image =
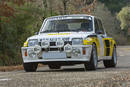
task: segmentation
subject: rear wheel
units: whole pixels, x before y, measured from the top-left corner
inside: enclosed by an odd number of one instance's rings
[[[23,66],[25,71],[28,72],[35,72],[37,69],[38,63],[24,63]]]
[[[96,70],[97,68],[98,62],[97,49],[96,45],[94,43],[92,46],[91,58],[90,61],[84,64],[85,65],[85,69],[88,70]]]
[[[104,60],[103,62],[105,67],[108,68],[112,67],[116,67],[117,61],[117,60],[116,47],[114,45],[112,58],[111,60]]]
[[[60,65],[52,64],[47,66],[51,69],[60,69],[62,67]]]

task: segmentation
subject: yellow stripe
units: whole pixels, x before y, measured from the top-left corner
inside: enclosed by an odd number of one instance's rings
[[[47,34],[50,35],[68,35],[72,33],[57,33],[55,34]]]

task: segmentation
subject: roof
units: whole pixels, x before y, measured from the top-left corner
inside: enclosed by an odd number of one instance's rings
[[[77,16],[81,17],[82,16],[83,17],[88,16],[93,17],[95,16],[84,14],[74,14],[70,15],[61,15],[48,17],[47,19],[60,17],[76,17],[74,16],[78,17]]]

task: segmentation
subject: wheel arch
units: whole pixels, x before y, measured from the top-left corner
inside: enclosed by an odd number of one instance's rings
[[[96,40],[93,40],[92,46],[94,43],[96,46],[97,51],[97,55],[100,56],[100,44],[98,38],[94,39]]]
[[[116,44],[114,44],[114,47],[117,48]]]
[[[97,48],[97,44],[94,42],[93,41],[92,45],[95,44]]]

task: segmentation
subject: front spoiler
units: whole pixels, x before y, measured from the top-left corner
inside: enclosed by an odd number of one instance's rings
[[[37,58],[39,57],[33,58],[28,57],[30,56],[25,57],[24,54],[24,50],[26,49],[30,49],[33,47],[22,47],[21,51],[22,49],[22,53],[23,61],[25,63],[35,62],[37,63],[41,63],[54,62],[58,62],[56,63],[61,62],[80,62],[78,63],[83,62],[91,61],[90,60],[92,48],[92,45],[81,45],[83,46],[79,45],[81,46],[72,46],[75,47],[79,48],[86,47],[88,51],[87,51],[86,55],[83,55],[70,58],[60,58],[62,59],[58,58],[50,58],[52,59],[48,58],[44,59],[46,58]]]
[[[85,59],[81,58],[83,59],[51,59],[45,60],[47,59],[43,59],[29,60],[24,60],[24,63],[35,62],[40,63],[53,62],[85,62],[89,61],[89,58],[83,58]]]

